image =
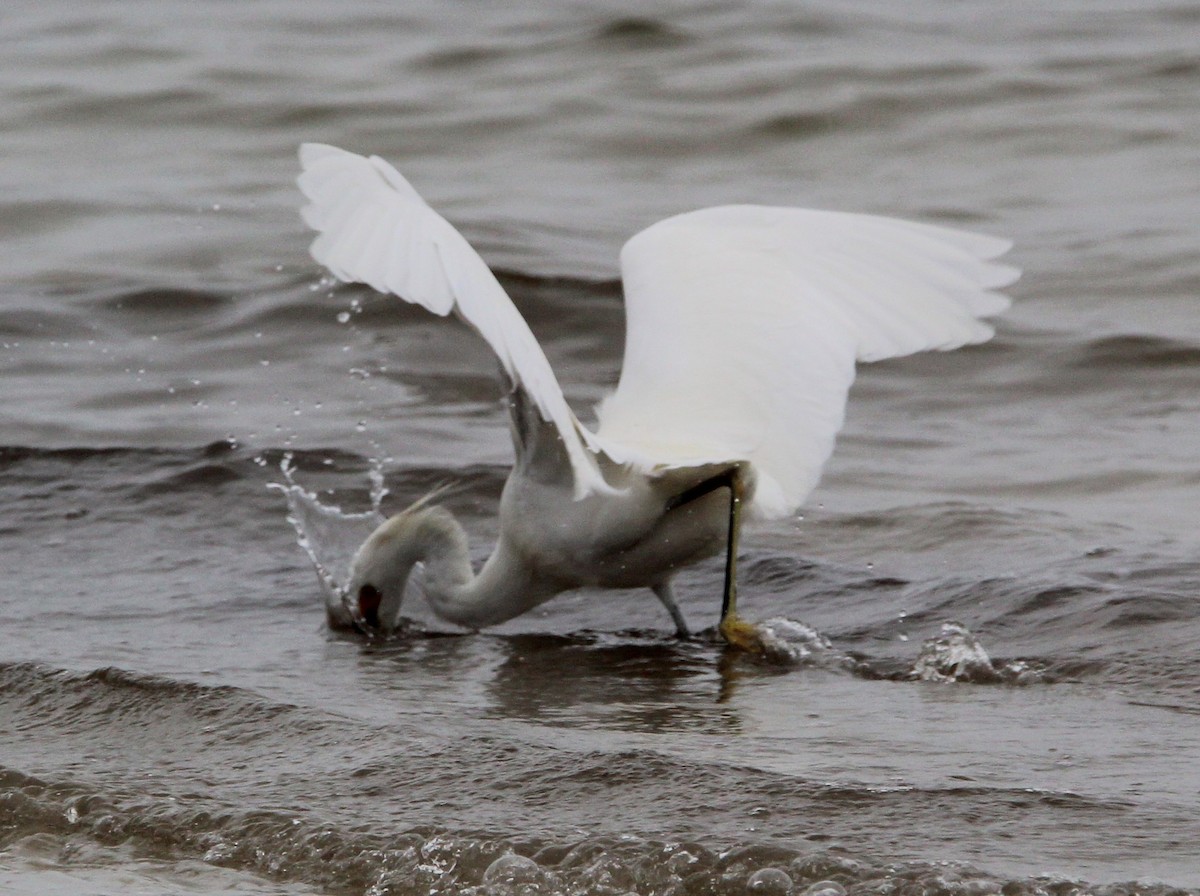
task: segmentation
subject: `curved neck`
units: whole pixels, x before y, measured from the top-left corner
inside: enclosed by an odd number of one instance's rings
[[[416,558],[425,564],[424,587],[427,599],[435,613],[446,620],[468,628],[478,628],[499,623],[526,612],[557,591],[538,584],[527,564],[502,538],[477,576],[472,571],[466,533],[454,517],[443,507],[429,507],[414,512],[413,539]]]

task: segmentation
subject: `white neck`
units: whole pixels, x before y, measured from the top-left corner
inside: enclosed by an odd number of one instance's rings
[[[437,615],[451,622],[469,628],[477,628],[502,622],[525,612],[554,594],[556,590],[539,584],[519,555],[502,539],[476,577],[472,570],[466,533],[450,513],[441,507],[430,507],[412,511],[411,547],[413,558],[425,563],[424,587],[427,599]]]

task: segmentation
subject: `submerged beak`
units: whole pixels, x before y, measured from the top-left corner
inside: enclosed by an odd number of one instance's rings
[[[357,596],[358,610],[358,615],[361,621],[372,628],[378,629],[379,625],[379,609],[382,599],[381,593],[373,585],[367,584],[360,588]]]

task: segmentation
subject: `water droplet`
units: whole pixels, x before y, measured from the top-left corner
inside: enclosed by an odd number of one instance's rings
[[[342,311],[337,314],[337,321],[341,324],[345,324],[349,322],[350,318],[350,313],[346,311]]]
[[[747,881],[746,888],[747,892],[759,896],[791,896],[794,892],[794,885],[790,875],[778,868],[767,867],[759,870],[752,874]]]
[[[266,359],[263,359],[259,361],[260,365],[265,367],[270,365],[270,361]]]
[[[484,884],[493,886],[498,885],[505,886],[537,884],[543,876],[540,867],[531,859],[510,853],[500,857],[491,863],[486,870],[483,877]]]

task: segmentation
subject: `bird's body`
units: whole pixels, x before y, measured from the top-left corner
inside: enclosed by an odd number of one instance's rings
[[[727,557],[722,632],[738,641],[734,610],[737,540],[743,506],[762,518],[791,514],[815,484],[839,429],[856,362],[985,341],[993,331],[978,318],[1002,311],[1008,300],[991,290],[1015,281],[1017,271],[989,261],[1009,247],[998,239],[873,216],[751,206],[706,209],[666,219],[633,237],[622,251],[627,321],[625,360],[617,390],[598,407],[599,428],[591,433],[576,420],[533,334],[477,253],[385,162],[310,143],[301,149],[306,220],[319,232],[311,253],[342,280],[364,282],[441,314],[454,311],[495,350],[507,388],[516,461],[501,496],[499,542],[478,575],[471,569],[465,533],[448,512],[423,500],[386,522],[358,549],[343,607],[331,607],[331,617],[386,631],[397,624],[405,582],[415,564],[425,564],[424,588],[433,610],[450,621],[474,629],[518,616],[566,589],[652,587],[682,632],[687,628],[671,594],[670,580],[679,569],[725,550]]]
[[[727,543],[729,499],[715,488],[673,507],[672,503],[697,487],[726,475],[731,464],[669,467],[647,474],[601,456],[600,470],[611,489],[572,498],[573,478],[554,427],[539,419],[518,386],[507,399],[512,417],[517,460],[503,488],[499,510],[499,539],[478,575],[473,574],[464,530],[443,508],[421,501],[381,525],[360,549],[353,563],[351,594],[357,595],[363,583],[374,583],[382,604],[370,614],[333,612],[343,621],[361,623],[363,614],[376,626],[399,609],[383,605],[384,594],[400,595],[413,564],[425,563],[424,588],[431,606],[443,619],[473,629],[499,623],[532,609],[563,591],[589,586],[605,588],[653,587],[671,613],[681,634],[687,631],[668,587],[677,570],[722,552]]]

